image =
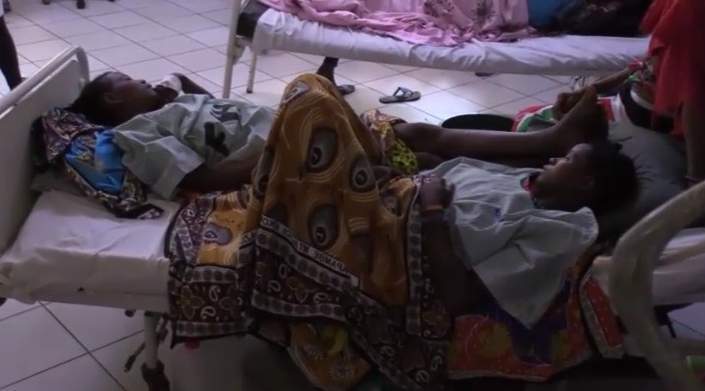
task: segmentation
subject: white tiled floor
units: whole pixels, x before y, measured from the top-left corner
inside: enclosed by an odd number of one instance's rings
[[[51,57],[70,44],[81,44],[89,50],[93,75],[115,69],[152,81],[171,71],[183,72],[212,92],[219,95],[223,77],[229,0],[118,0],[114,3],[103,0],[88,0],[88,9],[77,11],[72,0],[56,0],[49,6],[42,5],[40,0],[11,0],[15,11],[5,16],[17,44],[24,76],[32,74]],[[127,357],[140,342],[142,325],[140,318],[126,318],[122,311],[54,303],[26,305],[11,300],[0,308],[0,391],[42,391],[50,389],[79,391],[146,390],[136,370],[126,375],[121,369]],[[469,72],[437,70],[343,60],[337,70],[338,82],[356,84],[358,91],[348,98],[357,111],[378,108],[408,120],[436,123],[452,115],[475,112],[495,112],[509,114],[528,106],[552,101],[558,93],[567,89],[568,77],[498,75],[482,79]],[[235,70],[233,99],[246,99],[258,104],[273,106],[277,104],[284,86],[300,72],[313,71],[320,65],[321,56],[273,52],[260,58],[254,94],[244,92],[250,58],[247,54]],[[229,342],[203,344],[207,347],[195,352],[180,348],[174,351],[163,350],[171,375],[190,385],[198,375],[184,373],[188,363],[199,362],[203,368],[208,357],[222,357]],[[705,339],[705,305],[697,305],[673,313],[678,333],[688,336]],[[418,102],[383,106],[377,99],[393,92],[399,85],[418,90],[424,95]],[[233,378],[215,385],[174,387],[180,390],[214,389],[236,389],[223,384],[237,384]],[[0,77],[0,94],[8,90]]]

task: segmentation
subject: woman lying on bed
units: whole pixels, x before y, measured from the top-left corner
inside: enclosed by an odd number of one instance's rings
[[[505,150],[514,155],[567,152],[566,157],[553,159],[542,169],[518,169],[460,156],[419,175],[400,175],[396,171],[408,168],[408,150],[394,138],[398,134],[442,131],[426,124],[413,127],[373,115],[372,128],[360,120],[328,79],[304,74],[287,86],[247,197],[226,194],[187,206],[176,221],[170,246],[176,256],[170,290],[177,339],[202,338],[249,332],[288,346],[290,355],[320,389],[350,389],[374,364],[404,389],[434,389],[426,386],[445,378],[444,365],[451,333],[448,317],[475,311],[478,304],[494,303],[526,331],[535,328],[572,275],[568,272],[596,238],[598,228],[594,213],[606,212],[627,202],[635,191],[635,171],[632,162],[606,141],[581,142],[580,132],[559,132],[558,128],[532,136],[492,132],[440,134],[440,140],[429,139],[425,151],[450,157],[473,151],[488,158],[487,149]],[[578,107],[591,109],[596,96],[587,94]],[[204,237],[195,250],[189,238]],[[456,150],[440,150],[456,143]]]
[[[171,198],[178,187],[199,192],[235,189],[250,181],[250,174],[259,157],[274,119],[274,110],[240,101],[216,99],[183,75],[176,75],[170,84],[153,86],[118,72],[106,72],[87,85],[70,110],[84,114],[90,122],[114,128],[114,141],[124,153],[122,163],[154,192],[165,198]],[[551,128],[529,134],[515,134],[499,132],[451,130],[428,124],[407,124],[400,119],[387,117],[375,111],[363,114],[363,120],[379,139],[388,163],[406,174],[433,167],[444,160],[463,156],[507,163],[522,167],[540,167],[553,157],[566,155],[571,148],[579,143],[606,138],[606,122],[592,92],[585,95],[584,103],[576,106],[566,118]],[[179,88],[186,93],[179,96]]]

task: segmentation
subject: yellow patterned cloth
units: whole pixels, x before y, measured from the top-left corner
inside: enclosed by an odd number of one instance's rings
[[[403,140],[399,139],[395,134],[393,126],[400,123],[406,122],[400,118],[385,114],[377,110],[372,110],[362,114],[361,119],[363,123],[371,132],[380,145],[387,165],[396,169],[406,175],[413,175],[418,173],[419,167],[416,155],[406,144]]]
[[[303,75],[288,85],[263,154],[254,175],[249,197],[227,194],[190,204],[180,215],[169,246],[172,261],[170,291],[176,340],[200,339],[249,332],[281,345],[316,387],[326,390],[352,389],[374,367],[403,389],[422,390],[441,388],[445,378],[445,362],[451,322],[425,271],[421,248],[421,227],[415,200],[417,188],[414,178],[377,179],[373,167],[387,162],[380,143],[339,94],[334,85],[317,75]]]

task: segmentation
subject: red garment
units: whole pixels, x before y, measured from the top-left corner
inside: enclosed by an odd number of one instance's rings
[[[656,80],[655,93],[655,109],[657,113],[675,116],[675,134],[683,134],[679,113],[685,103],[703,102],[705,95],[705,0],[655,0],[642,22],[642,29],[652,35],[649,51],[650,56],[656,60],[654,72]]]

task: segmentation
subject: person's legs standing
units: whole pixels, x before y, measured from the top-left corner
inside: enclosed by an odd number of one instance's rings
[[[12,89],[22,82],[19,66],[19,62],[16,51],[15,45],[5,21],[4,16],[0,16],[0,68],[6,79],[8,86]]]

